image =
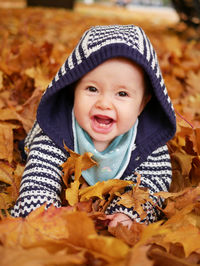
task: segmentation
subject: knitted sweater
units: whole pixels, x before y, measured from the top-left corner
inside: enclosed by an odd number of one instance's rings
[[[152,97],[148,104],[138,118],[139,121],[135,143],[130,160],[124,172],[120,178],[126,180],[132,180],[136,182],[136,172],[141,175],[141,186],[147,187],[152,195],[153,200],[162,206],[162,202],[157,200],[153,195],[154,192],[167,191],[169,188],[171,180],[171,165],[166,142],[173,137],[176,129],[176,123],[174,111],[166,89],[158,63],[156,54],[149,40],[141,28],[131,25],[113,25],[109,26],[99,26],[93,27],[84,33],[79,43],[58,72],[53,80],[49,85],[39,104],[36,122],[25,140],[25,150],[28,156],[24,173],[22,178],[19,197],[11,213],[14,217],[21,216],[25,216],[40,205],[46,202],[48,208],[52,203],[56,206],[61,206],[60,197],[62,185],[61,170],[60,165],[66,160],[68,155],[64,148],[63,143],[65,143],[70,149],[74,150],[74,135],[72,121],[73,98],[72,93],[73,84],[76,82],[84,75],[106,60],[115,57],[124,57],[133,61],[142,67],[148,76],[150,82]],[[133,208],[127,208],[117,204],[118,197],[107,208],[106,213],[111,213],[122,212],[139,222],[140,218]],[[147,203],[145,207],[147,212],[146,222],[154,222],[157,218],[157,210]]]

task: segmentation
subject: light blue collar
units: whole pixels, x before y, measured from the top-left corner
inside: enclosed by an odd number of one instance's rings
[[[90,152],[93,154],[93,158],[98,164],[98,166],[95,166],[87,170],[82,172],[82,175],[86,181],[89,185],[93,185],[100,181],[105,181],[111,179],[117,179],[121,177],[127,166],[129,162],[131,155],[132,150],[136,147],[134,145],[137,132],[138,119],[132,128],[126,133],[115,138],[109,146],[102,152],[96,150],[92,141],[90,137],[79,125],[75,118],[73,112],[73,119],[74,141],[75,152],[80,154],[84,154],[86,152]]]

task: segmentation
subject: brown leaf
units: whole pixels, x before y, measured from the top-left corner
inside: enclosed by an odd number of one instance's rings
[[[189,206],[194,203],[197,202],[198,202],[200,193],[200,187],[193,188],[189,187],[185,189],[184,190],[177,193],[173,193],[163,192],[155,193],[155,196],[160,196],[166,199],[168,199],[166,208],[163,211],[167,217],[171,217],[176,214],[176,212],[182,209],[187,206]]]
[[[10,186],[6,186],[0,193],[0,209],[6,210],[11,207],[12,207],[15,201],[16,201],[19,194],[19,190],[21,178],[22,174],[24,170],[24,166],[17,164],[16,169],[15,169],[6,163],[4,162],[0,162],[0,181],[9,185]]]
[[[155,249],[151,249],[148,251],[148,255],[154,262],[153,266],[161,266],[159,265],[166,266],[172,265],[175,266],[193,266],[195,265],[188,262],[184,259],[179,258],[171,254],[167,253],[167,252],[157,248],[153,248]]]
[[[70,155],[70,157],[68,157],[67,161],[61,165],[62,168],[64,173],[63,178],[63,180],[66,186],[68,186],[68,180],[74,172],[75,178],[74,176],[75,182],[77,179],[78,181],[81,176],[82,171],[92,167],[93,166],[98,164],[90,157],[92,157],[92,153],[85,153],[82,155],[80,155],[71,150],[65,145],[64,145],[66,150],[67,150]]]
[[[118,193],[115,194],[121,198],[118,202],[119,206],[120,204],[128,208],[134,208],[134,209],[140,216],[142,220],[147,214],[145,210],[144,210],[142,206],[147,202],[149,202],[153,205],[156,205],[150,197],[150,195],[148,189],[146,188],[139,187],[141,180],[141,176],[138,174],[137,182],[135,186],[132,186],[132,190],[122,194],[123,195],[121,195]]]
[[[28,133],[32,126],[36,118],[36,113],[39,102],[43,92],[40,88],[36,88],[30,98],[24,103],[21,109],[22,110],[17,110],[16,114],[17,118],[22,124],[26,133]]]
[[[13,156],[13,129],[16,129],[20,127],[18,125],[4,122],[0,122],[0,159],[4,159],[9,161],[7,162],[12,162]]]
[[[128,181],[116,179],[112,179],[107,181],[97,182],[95,185],[84,188],[80,190],[79,194],[81,198],[80,197],[80,201],[83,201],[88,200],[91,198],[96,197],[102,199],[103,199],[103,195],[108,194],[112,197],[116,191],[118,191],[124,188],[129,185],[133,184],[133,182],[132,181]]]

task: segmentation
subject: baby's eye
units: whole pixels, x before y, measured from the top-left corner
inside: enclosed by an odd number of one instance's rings
[[[120,91],[119,93],[118,91],[118,95],[121,97],[125,97],[128,96],[128,93],[124,91]]]
[[[90,92],[97,92],[97,88],[92,86],[88,86],[90,87],[87,87],[87,90]]]

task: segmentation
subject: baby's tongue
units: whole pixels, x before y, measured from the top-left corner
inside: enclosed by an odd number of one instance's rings
[[[112,121],[112,119],[107,117],[105,117],[101,116],[103,117],[95,116],[96,121],[101,124],[106,124],[106,125],[111,123]]]

